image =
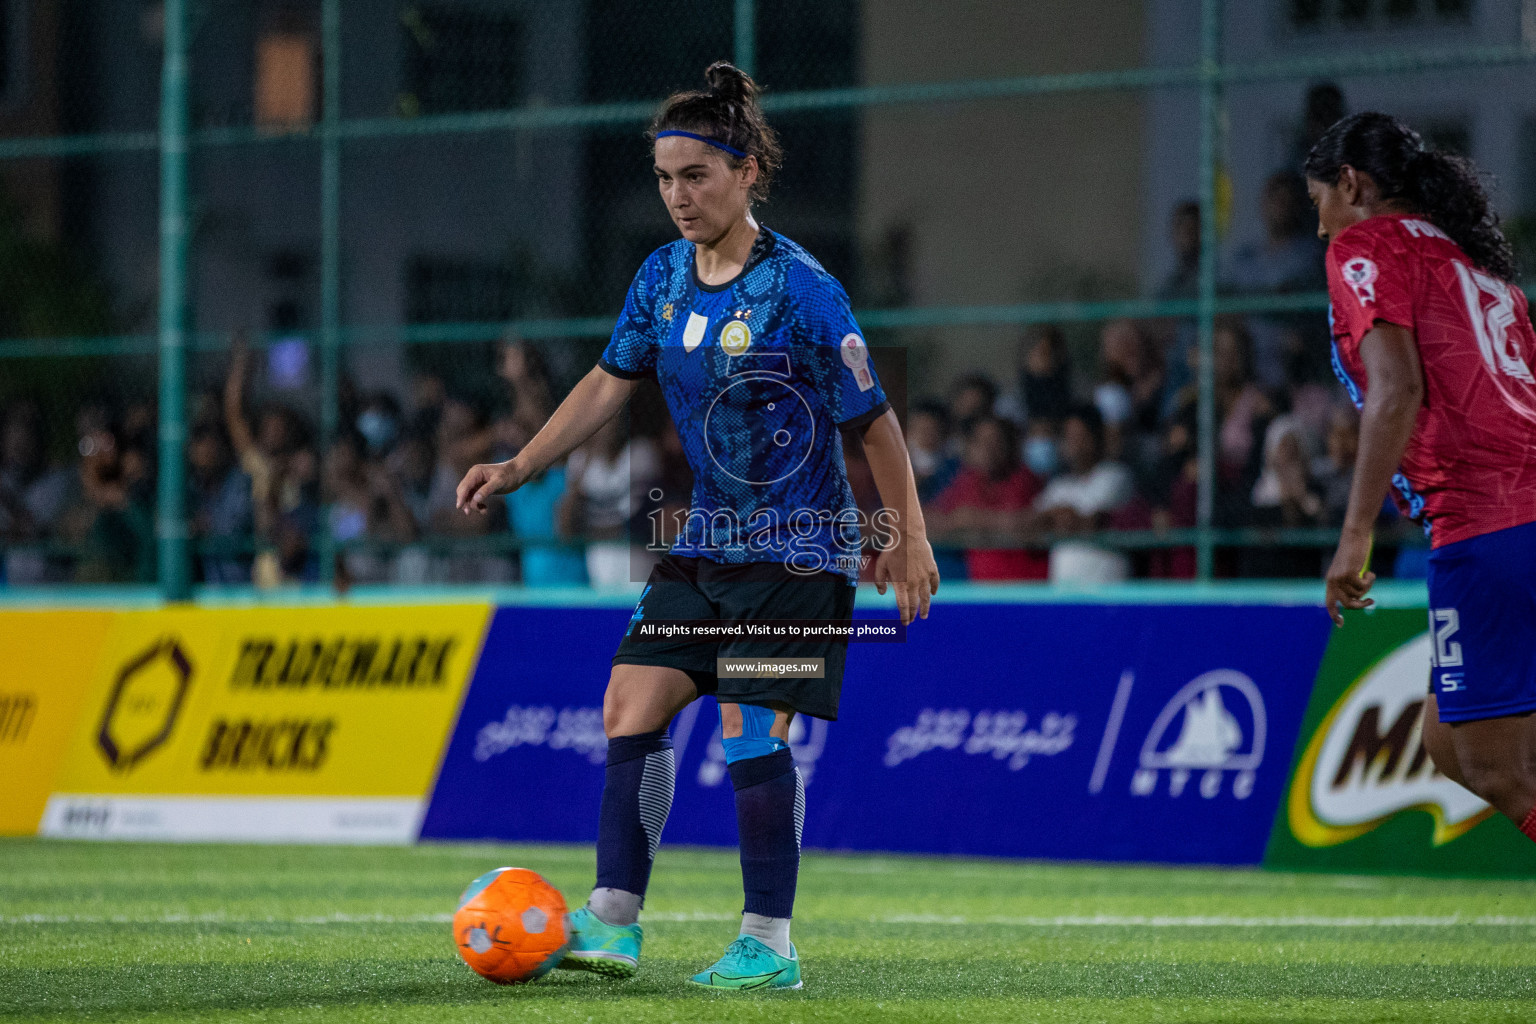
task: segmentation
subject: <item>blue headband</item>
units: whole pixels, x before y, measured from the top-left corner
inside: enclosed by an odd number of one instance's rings
[[[656,133],[656,139],[672,136],[684,137],[696,140],[719,149],[739,159],[745,159],[748,154],[723,142],[701,135],[686,131],[676,130],[667,130]]]

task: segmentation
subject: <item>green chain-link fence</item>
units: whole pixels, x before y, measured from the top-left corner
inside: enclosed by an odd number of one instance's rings
[[[1435,26],[1473,17],[1469,3],[1275,3],[1293,33],[1418,16],[1416,47],[1317,54],[1278,46],[1272,60],[1230,59],[1222,28],[1238,8],[1214,0],[1114,5],[1102,30],[1134,38],[1161,9],[1186,7],[1187,57],[1116,68],[1114,53],[1139,53],[1139,42],[1045,55],[1040,66],[1095,60],[1094,69],[1013,76],[979,24],[956,77],[919,53],[893,74],[888,54],[923,41],[899,7],[805,0],[671,0],[553,4],[190,0],[43,5],[29,24],[6,23],[13,84],[0,150],[0,269],[6,277],[0,344],[0,402],[26,483],[0,510],[7,583],[156,581],[172,599],[202,583],[512,581],[519,548],[557,559],[579,551],[580,523],[561,532],[443,516],[443,484],[461,465],[516,448],[542,402],[556,399],[596,358],[634,267],[671,234],[652,194],[642,129],[662,95],[695,84],[707,62],[728,55],[769,87],[766,107],[791,157],[766,219],[804,244],[850,287],[871,340],[907,348],[911,398],[964,367],[994,367],[1029,325],[1058,325],[1072,353],[1091,364],[1101,325],[1129,318],[1166,348],[1169,375],[1188,372],[1190,490],[1188,513],[1123,523],[1095,540],[1150,560],[1175,551],[1195,577],[1273,572],[1276,552],[1301,551],[1315,563],[1333,538],[1325,527],[1256,523],[1224,515],[1220,346],[1222,319],[1242,315],[1317,335],[1327,298],[1314,288],[1246,295],[1224,287],[1218,260],[1231,210],[1228,135],[1242,112],[1232,94],[1266,84],[1531,68],[1532,51],[1519,41],[1441,47]],[[996,139],[1061,123],[1077,147],[1118,130],[1110,104],[1154,95],[1173,98],[1198,148],[1184,193],[1198,201],[1198,255],[1181,291],[1141,284],[1151,272],[1105,273],[1068,254],[993,278],[948,277],[909,255],[926,227],[904,220],[901,203],[967,202],[965,156],[950,165],[918,151],[933,125],[982,123]],[[1102,180],[1077,180],[1053,205],[1114,208],[1111,168]],[[1122,266],[1145,266],[1140,238],[1158,218],[1134,211]],[[996,253],[955,263],[1008,262],[1020,242],[965,238]],[[221,492],[220,466],[242,465],[251,482]],[[1124,123],[1152,133],[1162,124],[1144,108]],[[901,178],[917,184],[914,196],[893,196]]]

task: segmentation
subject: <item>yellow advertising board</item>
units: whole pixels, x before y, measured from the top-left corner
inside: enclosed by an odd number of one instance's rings
[[[128,838],[394,842],[414,840],[444,746],[478,655],[490,610],[486,605],[410,607],[192,608],[121,613],[113,620],[41,825],[46,835]]]
[[[0,834],[35,834],[113,617],[110,611],[8,611],[0,612]]]

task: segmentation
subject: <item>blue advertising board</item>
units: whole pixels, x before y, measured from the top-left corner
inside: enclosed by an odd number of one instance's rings
[[[791,740],[807,784],[806,847],[997,856],[1242,864],[1259,864],[1286,781],[1290,758],[1330,625],[1319,607],[941,604],[899,644],[857,644],[850,650],[839,722],[797,719]],[[427,838],[586,841],[594,840],[605,753],[600,708],[610,657],[629,615],[621,609],[499,609],[444,761],[422,833]],[[734,846],[735,817],[713,701],[703,699],[679,716],[672,729],[680,755],[677,796],[663,842]]]

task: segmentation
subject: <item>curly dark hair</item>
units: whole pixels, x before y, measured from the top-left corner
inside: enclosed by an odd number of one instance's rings
[[[1302,168],[1309,178],[1331,185],[1336,184],[1342,167],[1347,165],[1372,176],[1385,199],[1401,199],[1447,234],[1480,269],[1509,282],[1518,275],[1513,250],[1500,229],[1500,218],[1492,206],[1481,174],[1472,162],[1462,157],[1426,147],[1420,135],[1398,118],[1379,112],[1361,112],[1339,120],[1325,132],[1311,150]]]
[[[728,62],[718,61],[705,71],[706,90],[677,92],[668,97],[654,118],[647,136],[654,146],[657,133],[670,130],[687,131],[723,142],[757,160],[758,176],[751,190],[752,197],[759,201],[767,201],[773,177],[782,164],[782,151],[777,135],[764,118],[759,101],[762,90],[748,74]],[[722,156],[734,167],[740,167],[742,160],[722,151]]]

